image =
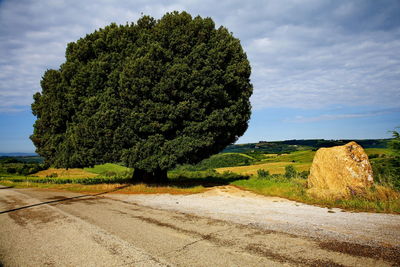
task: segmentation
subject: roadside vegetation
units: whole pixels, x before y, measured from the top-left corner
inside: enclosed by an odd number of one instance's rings
[[[38,156],[37,158],[36,156],[34,160],[30,160],[29,158],[25,157],[0,157],[0,175],[11,176],[19,175],[24,176],[32,174],[45,169],[44,164],[38,163],[41,162],[37,160]]]
[[[391,187],[377,184],[365,192],[361,195],[353,195],[348,199],[331,199],[333,198],[320,199],[314,198],[307,194],[307,180],[302,177],[300,173],[296,172],[293,175],[289,168],[287,168],[285,174],[281,175],[277,174],[260,176],[253,176],[247,180],[240,180],[232,182],[233,185],[264,195],[282,197],[295,201],[332,208],[334,207],[352,211],[366,211],[377,212],[400,213],[400,196],[399,192]]]
[[[369,156],[373,168],[376,185],[361,195],[354,195],[347,199],[316,199],[307,194],[307,179],[316,149],[304,146],[296,148],[300,149],[289,153],[261,153],[250,150],[239,152],[230,152],[217,154],[195,165],[181,165],[168,172],[168,182],[153,184],[131,183],[133,169],[117,164],[109,163],[82,169],[50,169],[43,170],[44,166],[37,159],[33,162],[22,161],[18,158],[0,158],[0,184],[12,187],[33,187],[93,193],[107,192],[151,194],[158,193],[185,194],[202,193],[212,186],[225,185],[232,185],[264,195],[281,197],[305,203],[327,207],[341,208],[345,210],[396,213],[400,213],[400,207],[399,156],[395,144],[395,138],[388,148],[365,148],[366,152]]]

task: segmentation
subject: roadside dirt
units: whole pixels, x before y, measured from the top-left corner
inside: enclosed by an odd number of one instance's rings
[[[268,197],[260,195],[231,186],[219,186],[201,194],[183,195],[171,195],[167,194],[151,195],[129,195],[123,196],[116,194],[108,195],[108,197],[155,208],[160,208],[214,218],[249,225],[253,225],[264,229],[278,231],[307,237],[334,240],[342,242],[349,242],[367,245],[395,247],[400,244],[400,215],[357,212],[346,212],[337,208],[332,209],[313,206],[277,197]]]
[[[0,189],[0,261],[5,266],[182,266],[388,266],[396,266],[400,261],[400,249],[398,245],[400,215],[349,213],[336,210],[332,214],[326,209],[306,205],[278,198],[268,198],[230,186],[216,188],[201,194],[182,196],[161,194],[157,195],[130,195],[106,194],[94,196],[86,196],[73,193],[26,189]],[[364,225],[365,229],[356,230],[360,225]],[[382,233],[373,238],[376,232]],[[351,225],[342,229],[346,223]]]

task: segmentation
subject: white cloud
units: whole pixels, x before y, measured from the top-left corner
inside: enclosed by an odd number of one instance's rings
[[[11,106],[13,107],[7,106],[0,106],[0,113],[15,113],[22,112],[27,110],[27,107],[23,107]]]
[[[288,107],[317,108],[339,104],[350,106],[364,105],[396,107],[400,107],[400,23],[398,16],[400,5],[398,1],[387,1],[383,2],[367,1],[361,3],[353,1],[344,2],[311,0],[298,2],[294,0],[280,1],[187,1],[182,0],[159,2],[154,0],[122,1],[63,1],[45,0],[41,1],[25,0],[17,1],[8,0],[0,2],[0,107],[27,106],[31,103],[33,93],[40,90],[40,79],[46,69],[57,68],[63,62],[66,44],[112,22],[123,24],[129,21],[135,21],[144,13],[159,19],[165,12],[176,10],[186,10],[194,16],[199,15],[212,17],[218,26],[223,24],[241,40],[252,66],[252,81],[255,87],[252,102],[254,108],[261,109],[268,107]]]
[[[253,67],[253,80],[255,88],[253,99],[254,108],[275,107],[290,107],[317,108],[338,103],[351,106],[358,105],[376,105],[399,106],[400,94],[400,58],[397,51],[400,51],[400,30],[390,31],[368,32],[350,35],[342,32],[335,33],[332,29],[328,28],[311,29],[305,26],[287,26],[283,35],[281,29],[271,33],[268,38],[254,39],[247,47]],[[325,36],[329,36],[322,40]]]
[[[304,123],[323,121],[338,120],[344,119],[359,118],[371,117],[380,116],[387,114],[394,113],[399,113],[400,109],[394,108],[395,109],[376,110],[376,111],[360,113],[335,114],[323,114],[316,116],[311,117],[297,116],[295,118],[291,119],[286,119],[285,122]]]

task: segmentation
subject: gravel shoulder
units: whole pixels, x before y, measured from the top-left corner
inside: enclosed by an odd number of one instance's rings
[[[348,212],[336,208],[330,209],[301,203],[277,197],[269,197],[260,195],[231,186],[219,186],[201,194],[183,195],[171,195],[167,194],[151,195],[123,195],[113,194],[108,197],[147,206],[198,215],[248,225],[253,225],[268,230],[278,231],[308,237],[356,243],[363,245],[394,247],[400,245],[400,215],[359,212]]]
[[[214,188],[202,194],[190,195],[141,195],[107,194],[88,195],[44,190],[0,188],[0,263],[4,266],[364,266],[393,266],[400,262],[400,249],[398,245],[400,216],[395,215],[342,212],[334,209],[334,214],[327,209],[306,205],[278,198],[268,198],[229,186]]]

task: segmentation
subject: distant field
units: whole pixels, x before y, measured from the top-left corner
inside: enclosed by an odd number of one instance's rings
[[[292,165],[298,172],[309,171],[315,152],[309,148],[305,150],[299,150],[291,152],[266,153],[260,150],[235,153],[231,152],[217,154],[195,165],[184,165],[168,172],[169,179],[168,183],[155,185],[131,184],[132,169],[116,164],[109,163],[95,166],[91,168],[77,169],[50,169],[38,172],[32,175],[15,172],[23,168],[29,170],[37,165],[10,161],[6,157],[0,165],[0,185],[19,188],[31,187],[61,189],[89,193],[111,191],[117,191],[118,193],[141,194],[151,193],[190,194],[203,192],[213,186],[230,184],[268,196],[278,196],[307,203],[333,207],[338,207],[351,210],[400,213],[400,197],[399,193],[386,185],[386,172],[376,176],[377,185],[364,196],[355,196],[349,199],[334,200],[312,198],[307,193],[307,182],[306,177],[290,179],[283,175],[259,177],[257,171],[261,169],[266,170],[271,174],[284,174],[286,166]],[[376,170],[385,169],[386,163],[391,157],[390,149],[380,148],[366,148],[366,152],[370,157],[373,166]],[[14,173],[9,173],[8,169],[14,169]],[[223,173],[228,171],[232,173]]]
[[[219,168],[215,169],[218,173],[222,173],[228,171],[230,171],[238,174],[249,175],[254,175],[258,173],[256,172],[260,169],[268,170],[271,174],[281,174],[285,173],[285,166],[289,165],[293,165],[296,170],[300,172],[309,170],[311,166],[311,162],[309,163],[303,163],[283,162],[269,162],[271,163],[267,163],[245,166],[231,167]]]
[[[384,148],[369,148],[365,149],[365,152],[369,155],[376,154],[381,155],[385,154],[383,155],[389,155],[391,154],[390,149]]]
[[[68,169],[62,168],[58,169],[54,168],[50,168],[46,170],[40,171],[29,176],[40,177],[40,178],[54,176],[58,178],[91,178],[95,177],[99,175],[104,176],[111,176],[120,175],[127,172],[131,170],[129,168],[115,164],[107,163],[108,164],[97,165],[92,168],[83,168],[85,169],[75,168]]]
[[[48,177],[53,175],[54,176],[56,175],[57,178],[88,178],[95,177],[99,174],[93,174],[95,173],[88,172],[82,169],[76,169],[78,168],[70,169],[66,169],[60,168],[62,169],[49,168],[49,169],[37,172],[37,173],[31,175],[31,176],[38,177]]]
[[[97,165],[96,165],[92,168],[85,168],[83,169],[84,171],[96,174],[104,174],[108,172],[112,172],[116,174],[122,173],[125,172],[132,170],[131,169],[117,164],[109,163],[105,163],[107,164]]]
[[[312,162],[313,159],[316,152],[311,150],[307,150],[305,151],[299,151],[293,152],[289,154],[284,154],[280,155],[274,154],[264,154],[267,158],[261,161],[266,162],[289,162],[304,163],[308,163]]]
[[[221,155],[237,155],[241,156],[246,157],[252,160],[255,160],[255,158],[243,153],[221,153]]]
[[[305,151],[299,151],[293,152],[289,154],[264,154],[265,158],[259,162],[253,165],[245,166],[241,166],[221,168],[216,169],[217,172],[222,173],[226,171],[230,171],[235,173],[247,175],[255,175],[259,169],[267,170],[272,174],[281,174],[285,173],[285,167],[289,165],[293,165],[297,171],[301,172],[304,171],[309,171],[315,152],[316,151],[307,150]]]
[[[267,170],[272,174],[284,174],[286,166],[293,165],[298,172],[309,171],[314,156],[316,152],[311,150],[295,151],[291,153],[281,154],[274,153],[268,154],[254,154],[258,157],[253,157],[253,154],[248,155],[244,153],[223,153],[215,155],[199,164],[192,167],[199,170],[214,169],[219,173],[230,171],[238,174],[247,175],[255,175],[259,169]],[[103,177],[118,176],[125,175],[133,170],[117,164],[108,163],[107,164],[97,165],[91,168],[77,169],[55,169],[51,168],[47,170],[41,171],[30,176],[43,177],[48,177],[55,174],[59,178],[91,178],[99,175]],[[367,148],[365,150],[368,155],[386,155],[390,154],[390,150],[385,148]],[[379,160],[379,158],[373,160]]]
[[[226,171],[230,171],[235,173],[247,175],[256,174],[259,169],[267,170],[272,174],[283,174],[285,171],[285,166],[289,165],[293,165],[297,171],[309,171],[316,151],[307,150],[305,151],[297,151],[287,154],[264,154],[265,158],[258,162],[253,165],[245,166],[239,166],[219,168],[216,169],[217,172],[222,173]],[[365,150],[368,155],[386,155],[390,154],[390,150],[383,148],[367,148]]]

